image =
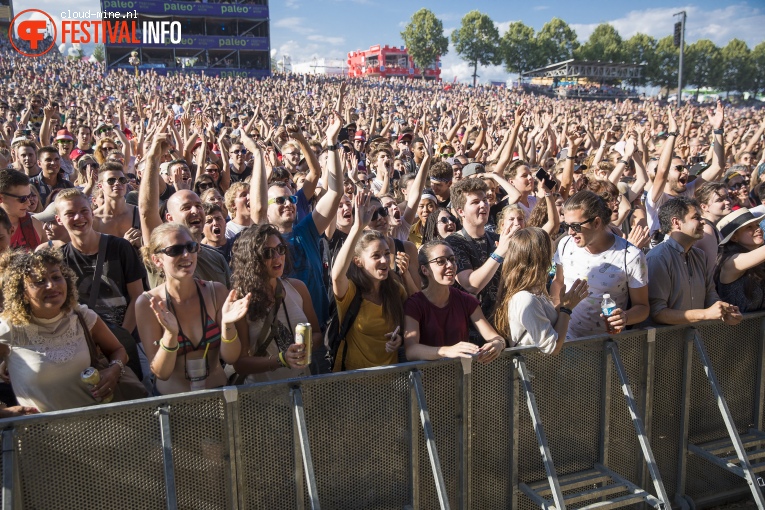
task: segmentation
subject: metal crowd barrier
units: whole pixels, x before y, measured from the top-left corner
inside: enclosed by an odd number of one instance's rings
[[[765,314],[750,314],[735,328],[717,323],[632,331],[611,337],[601,336],[571,342],[554,358],[528,348],[508,350],[489,366],[468,360],[441,360],[242,387],[235,387],[2,420],[2,509],[101,509],[105,508],[190,509],[320,509],[454,509],[613,508],[644,503],[655,508],[708,506],[749,495],[764,509],[760,474],[765,468],[765,375]]]

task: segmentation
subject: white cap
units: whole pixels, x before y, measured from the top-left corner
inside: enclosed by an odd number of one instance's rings
[[[610,294],[607,293],[603,295],[604,300],[605,299],[609,299],[611,298]]]

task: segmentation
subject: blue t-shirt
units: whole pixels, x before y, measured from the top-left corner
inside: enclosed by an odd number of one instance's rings
[[[298,279],[306,284],[319,322],[323,326],[328,320],[329,303],[322,277],[322,258],[319,251],[320,236],[311,213],[309,215],[297,224],[290,233],[284,236],[290,247],[290,254],[293,264],[292,272],[287,276]]]
[[[303,189],[299,189],[296,194],[298,201],[296,205],[296,218],[295,220],[296,224],[300,222],[312,213],[310,201],[306,197],[304,193]]]

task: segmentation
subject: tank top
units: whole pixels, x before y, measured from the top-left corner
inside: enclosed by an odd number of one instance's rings
[[[196,282],[196,287],[200,303],[201,319],[203,327],[203,331],[202,338],[196,347],[192,343],[191,339],[184,334],[179,322],[179,331],[177,339],[179,344],[178,356],[183,355],[208,347],[215,348],[220,346],[221,340],[221,328],[213,318],[208,314],[204,298],[202,294],[199,282]],[[170,311],[175,314],[174,309],[166,288],[165,290],[166,298],[166,302]]]
[[[22,248],[32,252],[40,243],[40,238],[32,222],[31,213],[27,213],[25,217],[19,220],[19,227],[14,232],[11,238],[10,244],[11,248]]]

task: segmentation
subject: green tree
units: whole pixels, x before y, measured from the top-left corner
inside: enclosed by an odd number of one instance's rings
[[[502,56],[499,47],[499,32],[489,16],[473,9],[462,18],[461,27],[453,32],[451,38],[456,50],[464,60],[470,63],[474,68],[473,79],[473,85],[476,86],[478,65],[499,65],[502,61]]]
[[[104,62],[105,58],[105,49],[103,44],[97,44],[94,48],[92,55],[98,62]]]
[[[424,69],[436,63],[438,57],[444,55],[448,52],[448,40],[443,33],[443,24],[430,10],[423,8],[415,13],[401,34],[403,40],[412,59],[417,67]]]
[[[579,47],[576,32],[564,21],[558,18],[553,18],[550,22],[546,23],[537,35],[537,41],[540,52],[540,58],[542,65],[546,65],[558,62],[572,58],[575,50]]]
[[[732,39],[721,51],[723,61],[722,74],[720,80],[721,87],[727,92],[735,90],[741,92],[746,91],[751,89],[752,81],[750,55],[750,50],[744,41],[737,39]]]
[[[521,73],[540,67],[539,56],[539,49],[536,42],[534,29],[518,21],[510,24],[507,31],[502,37],[500,44],[505,67],[508,72]]]
[[[752,51],[750,56],[752,71],[752,91],[755,97],[761,91],[765,89],[765,42],[760,42]]]
[[[652,66],[646,69],[647,76],[650,83],[665,89],[665,97],[669,96],[669,89],[677,85],[677,75],[679,60],[679,51],[674,45],[673,36],[670,35],[659,40],[656,47],[655,60]]]
[[[631,85],[640,86],[647,85],[648,79],[649,69],[656,65],[656,52],[657,42],[655,38],[638,32],[624,43],[624,60],[632,63],[644,65],[641,72],[641,77],[628,80]]]
[[[622,38],[616,29],[611,24],[603,23],[596,27],[586,43],[578,48],[574,53],[577,58],[585,60],[596,60],[614,62],[619,62],[623,61],[623,55]]]
[[[689,45],[686,49],[684,63],[684,82],[696,86],[696,96],[698,97],[699,89],[703,87],[711,87],[718,83],[722,72],[722,58],[720,50],[713,42],[707,39],[701,39]]]

